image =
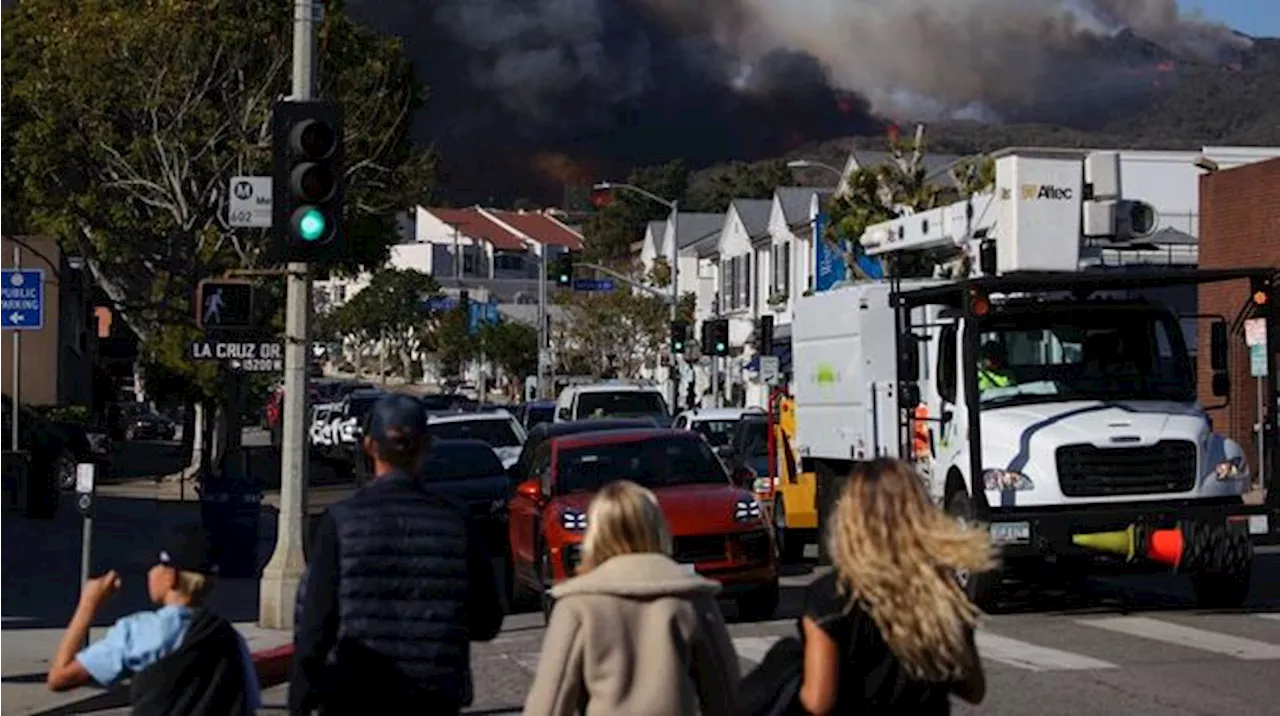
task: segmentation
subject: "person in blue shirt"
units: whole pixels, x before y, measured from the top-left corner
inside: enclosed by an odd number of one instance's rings
[[[259,687],[249,651],[242,637],[226,619],[201,606],[216,581],[217,567],[213,562],[207,533],[199,527],[185,526],[174,529],[147,577],[148,594],[159,609],[134,613],[119,619],[102,639],[81,650],[97,612],[120,588],[121,578],[114,569],[85,583],[80,601],[50,665],[47,684],[52,691],[63,691],[93,683],[106,687],[130,678],[130,698],[135,715],[232,716],[251,714],[261,706]]]

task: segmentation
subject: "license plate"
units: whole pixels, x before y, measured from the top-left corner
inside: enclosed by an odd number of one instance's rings
[[[1030,542],[1030,522],[998,522],[990,524],[990,533],[993,540],[996,544],[1017,544]]]

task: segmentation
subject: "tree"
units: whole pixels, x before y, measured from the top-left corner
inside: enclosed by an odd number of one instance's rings
[[[503,320],[497,323],[483,324],[478,329],[478,341],[484,357],[502,372],[510,381],[518,381],[529,375],[536,375],[538,364],[538,333],[536,328],[523,323],[509,320]]]
[[[558,298],[566,310],[566,318],[555,327],[552,343],[557,347],[560,362],[565,366],[579,366],[595,376],[601,377],[638,375],[642,369],[655,367],[669,340],[669,309],[667,303],[659,297],[620,286],[609,292],[570,292]]]
[[[586,250],[591,259],[611,263],[626,262],[631,260],[631,244],[641,239],[648,222],[665,219],[671,211],[660,203],[629,190],[620,189],[612,192],[611,201],[587,221],[584,227]],[[625,183],[640,187],[666,200],[680,200],[684,198],[688,184],[688,170],[681,159],[663,165],[639,168],[631,173]]]
[[[325,332],[343,342],[344,356],[359,368],[365,349],[377,346],[386,350],[387,354],[396,358],[400,365],[400,374],[407,378],[412,377],[415,356],[420,350],[426,336],[436,329],[437,319],[427,300],[439,294],[439,286],[431,275],[411,269],[384,268],[374,273],[369,284],[350,299],[324,316],[321,322]]]
[[[196,281],[228,270],[272,266],[265,231],[231,229],[225,211],[230,176],[270,174],[272,103],[288,93],[292,5],[274,0],[81,0],[27,0],[3,11],[4,175],[6,231],[54,235],[83,260],[94,279],[139,338],[145,354],[189,382],[205,400],[221,404],[232,391],[221,368],[190,362],[184,346],[196,335],[192,306]],[[338,264],[347,267],[380,263],[394,237],[394,213],[422,200],[430,186],[431,159],[407,141],[412,115],[424,96],[398,43],[350,20],[339,2],[330,2],[318,35],[317,95],[336,100],[346,111],[347,198],[343,229],[349,251]],[[280,286],[263,286],[257,305],[269,313],[279,307]]]
[[[777,188],[794,184],[793,172],[783,160],[772,160],[758,163],[735,162],[717,171],[706,183],[691,192],[690,210],[717,213],[726,211],[733,199],[772,199]]]
[[[265,231],[231,229],[224,210],[231,175],[270,174],[270,111],[275,98],[289,94],[290,5],[273,0],[164,2],[160,0],[26,0],[4,11],[4,100],[12,121],[4,122],[6,219],[18,230],[56,234],[84,259],[95,280],[144,343],[156,342],[163,331],[191,329],[194,282],[228,269],[270,266]],[[346,109],[347,208],[343,231],[352,251],[340,258],[346,267],[380,262],[394,237],[394,213],[422,198],[429,187],[430,159],[407,142],[411,116],[424,98],[397,40],[384,38],[348,18],[339,3],[331,3],[318,34],[318,95],[335,99]],[[169,367],[190,370],[185,359]]]

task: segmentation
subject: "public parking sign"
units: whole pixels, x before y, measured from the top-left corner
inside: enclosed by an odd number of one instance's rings
[[[0,314],[0,327],[7,329],[22,330],[41,330],[44,325],[43,299],[44,295],[44,271],[40,269],[5,269],[0,276],[0,306],[3,310]]]

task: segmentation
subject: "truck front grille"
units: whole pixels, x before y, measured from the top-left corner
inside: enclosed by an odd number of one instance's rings
[[[1193,489],[1196,481],[1197,451],[1195,443],[1188,441],[1170,441],[1144,447],[1099,448],[1092,445],[1084,444],[1061,446],[1056,453],[1056,462],[1062,493],[1068,497],[1089,497],[1184,492]]]
[[[677,536],[673,538],[673,550],[675,560],[682,563],[713,562],[725,560],[727,555],[726,537],[722,535],[697,535],[695,536]]]

